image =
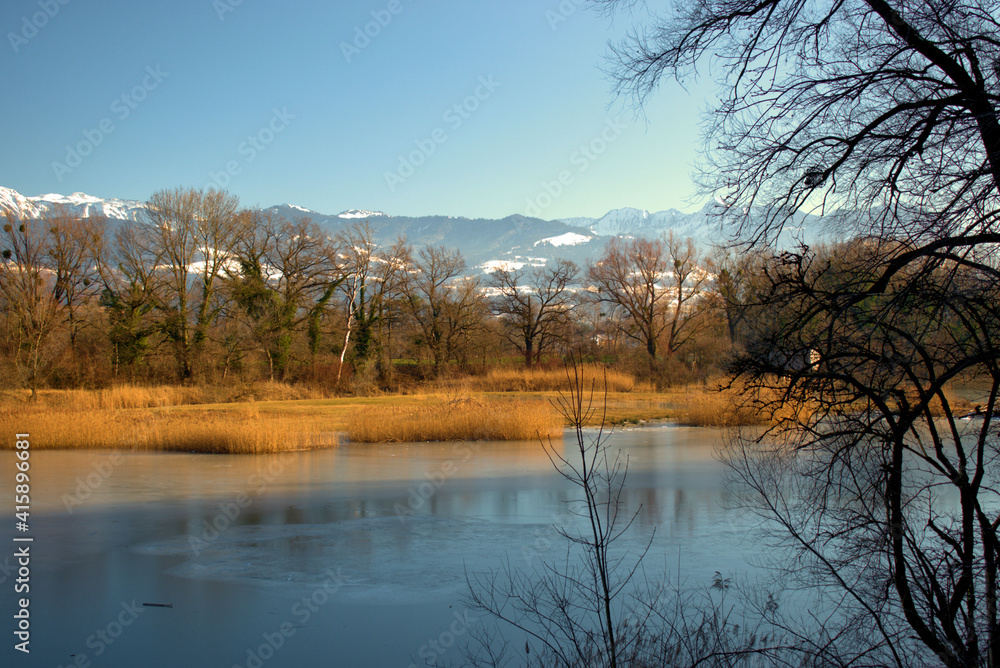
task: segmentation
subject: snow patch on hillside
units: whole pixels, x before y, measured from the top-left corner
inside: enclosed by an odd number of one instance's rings
[[[536,246],[543,243],[547,243],[556,247],[577,245],[589,242],[593,237],[572,232],[568,232],[561,235],[540,240],[533,245]]]
[[[528,263],[508,260],[491,260],[479,265],[484,274],[489,274],[499,270],[511,272],[512,271],[516,271],[524,267]]]
[[[377,217],[388,217],[388,215],[382,212],[375,212],[364,210],[352,209],[338,214],[338,218],[355,219]]]

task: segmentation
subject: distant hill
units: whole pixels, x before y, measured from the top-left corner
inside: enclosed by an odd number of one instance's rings
[[[313,211],[291,204],[273,206],[263,210],[293,220],[310,219],[331,236],[360,221],[369,221],[380,243],[391,244],[402,235],[415,246],[440,245],[459,249],[473,272],[487,272],[500,265],[516,267],[528,265],[541,266],[558,259],[569,259],[582,266],[589,260],[599,256],[608,240],[615,236],[638,236],[655,237],[670,231],[683,238],[690,237],[704,247],[727,240],[720,228],[720,215],[725,209],[714,201],[695,213],[685,213],[675,210],[652,212],[628,207],[611,210],[599,218],[570,218],[559,220],[544,220],[515,214],[501,219],[474,219],[442,215],[417,217],[391,216],[382,212],[353,209],[333,215]],[[60,205],[81,217],[102,215],[113,220],[144,221],[145,203],[136,200],[104,199],[81,193],[67,195],[49,194],[28,198],[9,188],[0,187],[0,210],[19,216],[38,217]],[[819,237],[820,219],[802,214],[793,228],[784,235],[783,242],[790,245],[796,236],[811,244]]]

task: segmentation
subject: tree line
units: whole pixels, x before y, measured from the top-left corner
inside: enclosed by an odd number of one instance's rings
[[[423,378],[506,363],[533,367],[572,352],[621,365],[659,382],[704,378],[737,338],[734,280],[743,273],[732,254],[708,253],[670,233],[656,239],[616,238],[585,268],[563,259],[543,268],[508,263],[488,274],[473,275],[459,251],[440,246],[415,248],[403,238],[381,245],[368,222],[358,222],[330,236],[308,219],[294,221],[241,206],[236,197],[220,190],[175,189],[155,192],[146,203],[144,219],[136,222],[77,216],[61,207],[35,218],[7,214],[1,238],[0,297],[4,335],[0,356],[16,383],[26,388],[96,386],[116,382],[221,382],[260,379],[319,382],[350,389],[342,380],[391,389],[401,372]]]

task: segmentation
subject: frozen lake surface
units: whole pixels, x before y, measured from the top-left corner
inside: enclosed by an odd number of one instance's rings
[[[468,625],[493,623],[464,607],[465,573],[484,572],[506,561],[518,569],[563,559],[566,545],[555,529],[574,525],[568,504],[578,495],[554,470],[538,443],[344,445],[327,450],[260,457],[33,451],[32,458],[31,660],[6,645],[3,665],[192,667],[400,666],[423,665],[433,641],[448,650],[437,659],[457,662]],[[750,539],[753,521],[728,508],[723,466],[715,458],[722,432],[699,428],[657,426],[615,432],[610,443],[628,453],[631,462],[624,503],[639,515],[627,539],[636,552],[656,533],[645,563],[647,572],[679,573],[689,585],[707,584],[715,571],[733,577],[752,569],[747,560],[760,548]],[[0,575],[12,589],[11,556]],[[4,470],[13,471],[13,453],[4,453]],[[11,593],[3,598],[7,613],[15,608]]]

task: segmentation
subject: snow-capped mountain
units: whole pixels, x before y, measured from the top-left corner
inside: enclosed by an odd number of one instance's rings
[[[685,213],[675,210],[652,212],[634,208],[615,209],[598,218],[573,218],[550,220],[514,215],[499,219],[474,219],[442,215],[417,217],[397,216],[361,209],[351,209],[335,215],[324,214],[291,204],[272,206],[264,211],[292,220],[310,219],[330,236],[366,220],[379,244],[390,245],[402,236],[416,247],[442,245],[460,250],[471,272],[486,273],[500,266],[515,268],[540,266],[557,259],[571,260],[582,266],[599,256],[612,236],[634,236],[657,237],[669,231],[682,238],[692,237],[703,248],[728,240],[720,230],[720,214],[725,208],[714,201],[697,212]],[[83,217],[103,215],[112,221],[144,221],[145,203],[141,201],[97,198],[80,192],[65,196],[56,194],[26,197],[12,189],[0,187],[0,215],[8,213],[18,217],[39,217],[62,207],[69,213]],[[814,217],[801,216],[792,232],[808,240],[815,239],[819,224]]]
[[[655,212],[628,207],[615,209],[596,219],[582,218],[562,219],[568,224],[589,229],[596,236],[657,236],[666,230],[673,230],[675,234],[683,238],[690,236],[703,243],[722,242],[725,238],[720,226],[720,206],[712,202],[699,211],[692,213],[683,213],[675,209]]]
[[[0,187],[0,213],[12,215],[19,218],[30,217],[37,217],[39,214],[39,210],[29,198],[26,198],[16,191],[4,187]]]
[[[331,235],[360,222],[366,222],[371,226],[377,242],[387,245],[392,244],[401,236],[416,247],[442,245],[460,250],[469,267],[484,272],[496,267],[497,262],[509,263],[513,266],[520,264],[543,264],[549,260],[565,258],[582,263],[587,258],[598,254],[604,241],[583,253],[578,252],[583,244],[576,246],[581,241],[592,241],[598,238],[586,229],[573,227],[561,221],[549,221],[517,215],[512,215],[502,219],[474,219],[443,215],[414,217],[389,215],[385,213],[353,209],[336,215],[325,215],[290,205],[278,205],[264,210],[270,214],[293,220],[309,219]]]
[[[0,210],[4,213],[10,212],[19,217],[39,217],[53,212],[60,207],[69,214],[81,217],[91,217],[102,216],[112,219],[137,221],[141,219],[145,210],[145,202],[116,199],[104,199],[81,193],[74,193],[70,195],[48,194],[26,198],[12,189],[0,187]]]
[[[614,236],[655,238],[666,232],[671,232],[681,239],[691,238],[702,247],[727,244],[731,241],[732,230],[724,225],[729,209],[723,202],[711,201],[698,211],[686,213],[673,209],[656,212],[627,207],[612,210],[599,218],[567,218],[562,220],[565,224],[585,228],[595,236],[604,239]],[[785,226],[777,241],[779,246],[790,247],[802,242],[811,244],[821,237],[822,225],[819,217],[797,212]],[[767,211],[759,210],[750,219],[764,219]]]

